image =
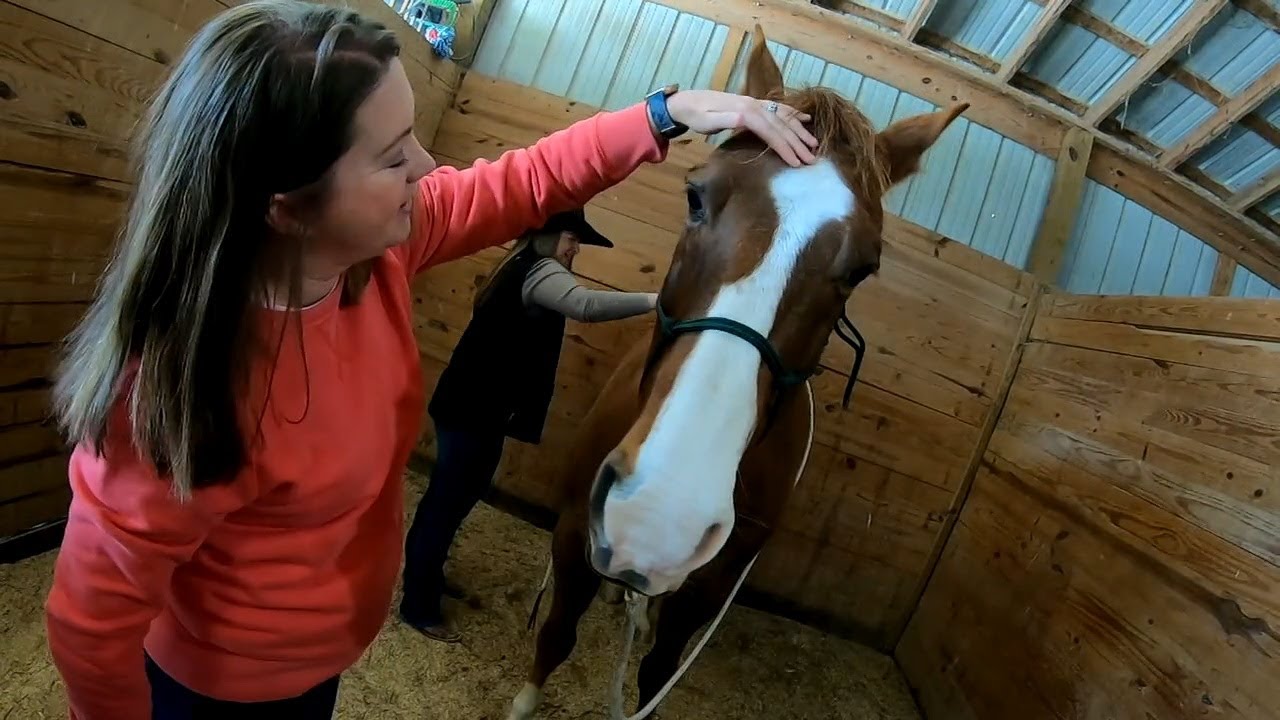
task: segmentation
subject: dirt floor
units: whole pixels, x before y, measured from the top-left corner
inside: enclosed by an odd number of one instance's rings
[[[466,636],[462,645],[446,646],[423,638],[390,615],[378,640],[341,682],[338,719],[424,718],[434,720],[503,720],[512,696],[518,691],[531,656],[532,634],[525,632],[525,620],[547,559],[548,534],[482,504],[463,528],[449,573],[474,596],[451,607]],[[800,719],[918,720],[918,715],[901,675],[889,657],[797,624],[745,608],[734,607],[690,670],[659,709],[663,718]],[[54,553],[48,553],[0,570],[0,719],[66,718],[60,681],[49,660],[44,640],[42,606],[50,584]],[[583,622],[576,653],[551,679],[539,718],[570,720],[607,717],[608,686],[621,648],[622,608],[597,601]],[[416,504],[423,480],[410,476],[409,508]],[[638,647],[631,668],[631,683],[641,651]],[[629,704],[634,702],[633,684],[628,686]]]

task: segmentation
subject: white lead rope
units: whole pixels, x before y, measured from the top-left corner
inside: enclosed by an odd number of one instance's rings
[[[673,675],[648,703],[634,715],[627,717],[623,709],[623,689],[637,623],[636,615],[644,610],[645,604],[638,593],[627,590],[627,621],[624,633],[622,660],[614,676],[611,687],[610,720],[643,720],[651,714],[685,673],[712,636],[728,610],[759,556],[758,551],[741,573],[724,604],[693,650]],[[811,384],[806,380],[805,387],[808,392],[809,410],[809,431],[804,454],[793,482],[793,488],[798,484],[807,465],[815,432],[815,406]]]

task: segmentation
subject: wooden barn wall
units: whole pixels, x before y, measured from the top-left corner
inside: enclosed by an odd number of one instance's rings
[[[1280,303],[1268,300],[1090,297],[1049,295],[1041,304],[1003,411],[948,546],[896,653],[930,718],[1090,718],[1159,719],[1202,717],[1260,720],[1280,717],[1280,424]]]
[[[925,570],[939,549],[940,532],[955,505],[999,392],[1035,284],[1027,274],[921,227],[889,217],[882,271],[855,292],[850,313],[870,345],[850,410],[838,404],[853,353],[837,340],[828,346],[816,384],[821,409],[818,447],[778,535],[753,571],[751,586],[796,614],[889,648],[923,586]],[[588,216],[616,241],[616,249],[584,248],[574,271],[600,286],[629,290],[656,290],[660,286],[685,217],[683,173],[711,149],[700,139],[675,144],[667,163],[645,167],[588,205]],[[501,490],[536,505],[551,506],[558,458],[616,362],[632,343],[648,339],[652,317],[589,325],[570,322],[547,434],[540,447],[511,442],[496,484]],[[462,81],[454,110],[445,115],[433,151],[442,162],[462,166],[526,145],[595,111],[591,106],[472,72]],[[496,250],[428,271],[417,300],[419,338],[429,383],[434,381],[469,319],[473,290],[503,251]],[[431,453],[429,434],[422,449]]]
[[[473,67],[484,74],[605,109],[617,109],[662,83],[679,82],[684,87],[710,87],[719,60],[726,51],[733,60],[726,89],[740,90],[750,42],[738,42],[744,30],[699,16],[689,3],[654,0],[498,0]],[[887,211],[1021,269],[1026,269],[1048,198],[1056,159],[962,116],[931,152],[931,164],[885,199]],[[1191,233],[1106,186],[1089,178],[1054,283],[1072,292],[1134,295],[1209,296],[1218,252]],[[937,106],[918,96],[837,63],[771,40],[769,45],[790,87],[818,84],[833,88],[853,100],[878,128],[907,115],[931,111]],[[1231,295],[1266,298],[1274,288],[1260,278],[1252,284],[1243,267],[1237,271]],[[931,17],[939,23],[965,14],[940,9]],[[838,46],[843,36],[833,30],[828,44]],[[1018,22],[1029,23],[1033,13],[1021,12]],[[1014,4],[1038,9],[1033,2]]]
[[[0,540],[64,516],[69,497],[66,479],[66,450],[47,418],[49,381],[56,346],[85,310],[109,254],[130,188],[127,166],[128,139],[150,96],[195,30],[227,6],[213,0],[102,0],[0,0]],[[405,64],[418,96],[417,131],[425,143],[432,138],[457,81],[454,65],[435,59],[426,44],[404,28]],[[401,22],[381,0],[341,0],[345,4],[389,24]]]

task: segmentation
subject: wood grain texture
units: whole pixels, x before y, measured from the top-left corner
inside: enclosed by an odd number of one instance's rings
[[[1053,283],[1057,281],[1067,243],[1077,218],[1083,194],[1087,168],[1093,145],[1093,134],[1074,127],[1066,135],[1056,163],[1049,197],[1040,226],[1030,251],[1029,271],[1042,282]]]
[[[0,3],[0,80],[9,85],[9,99],[0,102],[0,160],[116,180],[127,180],[126,143],[143,105],[164,74],[162,64],[94,37],[61,22],[5,1]]]
[[[1250,337],[1280,340],[1280,304],[1244,298],[1197,298],[1150,296],[1090,296],[1058,294],[1045,297],[1046,308],[1042,314],[1057,318],[1126,324],[1141,327],[1161,328],[1192,333],[1208,333],[1224,337]]]
[[[1206,310],[1184,300],[1061,296],[1046,300],[970,496],[937,570],[896,653],[930,716],[988,718],[1273,718],[1280,712],[1280,693],[1273,684],[1280,662],[1280,381],[1280,342],[1253,337],[1276,303],[1211,299]]]
[[[0,503],[0,538],[7,538],[49,522],[66,518],[71,496],[70,488],[65,481],[66,461],[49,460],[46,467],[36,468],[24,468],[23,472],[37,471],[47,473],[57,472],[63,479],[62,485],[39,493],[20,497],[8,502]],[[1,478],[6,471],[0,471]]]
[[[81,0],[5,0],[15,5],[57,21],[91,36],[134,52],[139,55],[167,65],[180,55],[188,39],[206,22],[225,9],[224,5],[212,0],[117,0],[113,2],[85,2]]]
[[[887,649],[908,615],[947,513],[952,507],[999,390],[1034,283],[1029,275],[898,218],[888,217],[881,272],[854,291],[849,314],[868,340],[868,352],[849,411],[839,401],[854,356],[841,341],[829,342],[813,385],[820,408],[815,457],[778,532],[749,579],[749,588],[808,618],[820,618],[826,627]],[[666,163],[644,167],[588,204],[587,216],[615,241],[615,249],[585,248],[575,261],[575,272],[594,287],[657,291],[684,223],[683,177],[711,151],[704,143],[674,144]],[[635,339],[651,332],[651,317],[591,325],[570,323],[544,441],[537,448],[511,442],[495,483],[503,492],[540,507],[550,505],[556,474],[555,464],[616,362]],[[530,144],[597,111],[591,107],[472,73],[461,82],[454,110],[443,119],[434,152],[442,162],[462,167]],[[492,250],[430,270],[415,288],[415,310],[428,387],[432,386],[470,317],[471,296],[502,252]],[[431,455],[429,439],[419,449]]]

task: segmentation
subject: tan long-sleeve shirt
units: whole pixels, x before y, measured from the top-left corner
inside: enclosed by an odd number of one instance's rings
[[[526,306],[535,304],[581,322],[598,322],[625,318],[646,313],[655,309],[657,293],[610,291],[596,290],[583,286],[570,271],[553,258],[545,258],[534,265],[527,275],[522,288],[522,299]]]

